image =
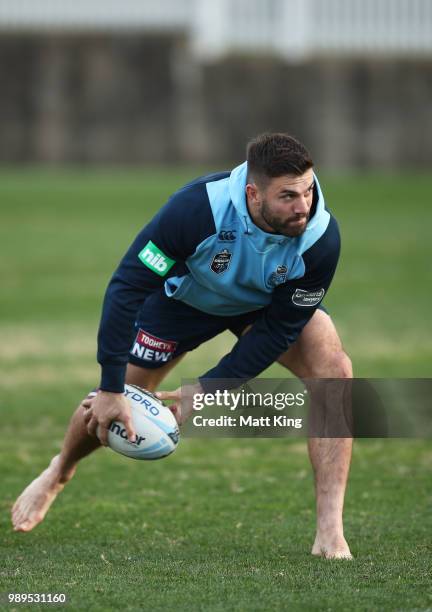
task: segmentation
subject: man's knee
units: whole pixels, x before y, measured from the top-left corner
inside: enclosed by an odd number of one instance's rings
[[[328,364],[328,372],[327,377],[344,379],[345,378],[353,378],[353,372],[351,359],[348,356],[343,350],[333,352],[329,357]]]
[[[305,368],[302,377],[307,378],[336,378],[341,379],[352,378],[353,374],[351,361],[347,354],[341,349],[339,350],[335,350],[315,355],[313,360],[309,361],[309,363]]]

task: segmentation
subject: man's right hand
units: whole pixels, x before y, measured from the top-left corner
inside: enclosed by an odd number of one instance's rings
[[[102,445],[108,446],[108,429],[112,421],[119,421],[124,424],[129,442],[135,442],[136,436],[133,426],[131,414],[131,409],[128,401],[122,393],[114,393],[99,390],[96,396],[91,403],[91,416],[87,423],[87,430],[90,435],[98,437]],[[99,425],[99,431],[97,431]]]

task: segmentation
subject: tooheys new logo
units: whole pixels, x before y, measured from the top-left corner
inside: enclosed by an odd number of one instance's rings
[[[149,241],[145,247],[141,251],[138,255],[138,257],[144,265],[160,276],[165,276],[167,272],[171,269],[175,262],[161,251],[152,241]]]
[[[166,362],[171,359],[176,349],[178,343],[175,341],[158,338],[142,329],[139,329],[130,353],[135,356],[146,361],[159,362]]]

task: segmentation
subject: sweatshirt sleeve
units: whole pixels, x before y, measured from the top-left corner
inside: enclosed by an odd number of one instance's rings
[[[129,350],[133,340],[135,319],[138,311],[148,295],[161,288],[170,276],[186,274],[188,271],[184,262],[195,250],[198,244],[209,235],[215,231],[213,218],[205,189],[205,183],[185,187],[175,194],[138,235],[121,261],[108,286],[104,299],[98,335],[98,347],[97,358],[102,370],[101,374],[100,389],[113,392],[123,392]]]
[[[210,391],[218,386],[212,379],[233,379],[246,381],[257,376],[270,365],[296,341],[302,330],[311,318],[321,302],[330,285],[336,269],[340,251],[340,236],[336,220],[331,217],[328,227],[321,238],[303,254],[305,269],[304,276],[298,279],[291,280],[274,290],[272,303],[263,312],[248,332],[237,341],[230,353],[224,356],[220,362],[201,377],[200,382],[204,389]],[[233,380],[233,387],[237,384]]]

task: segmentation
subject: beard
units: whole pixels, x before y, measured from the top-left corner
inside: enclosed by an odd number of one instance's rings
[[[278,234],[290,237],[294,237],[302,235],[306,228],[309,218],[309,214],[294,215],[287,218],[282,218],[279,216],[273,214],[270,209],[267,202],[264,200],[261,207],[261,215],[264,221]]]

